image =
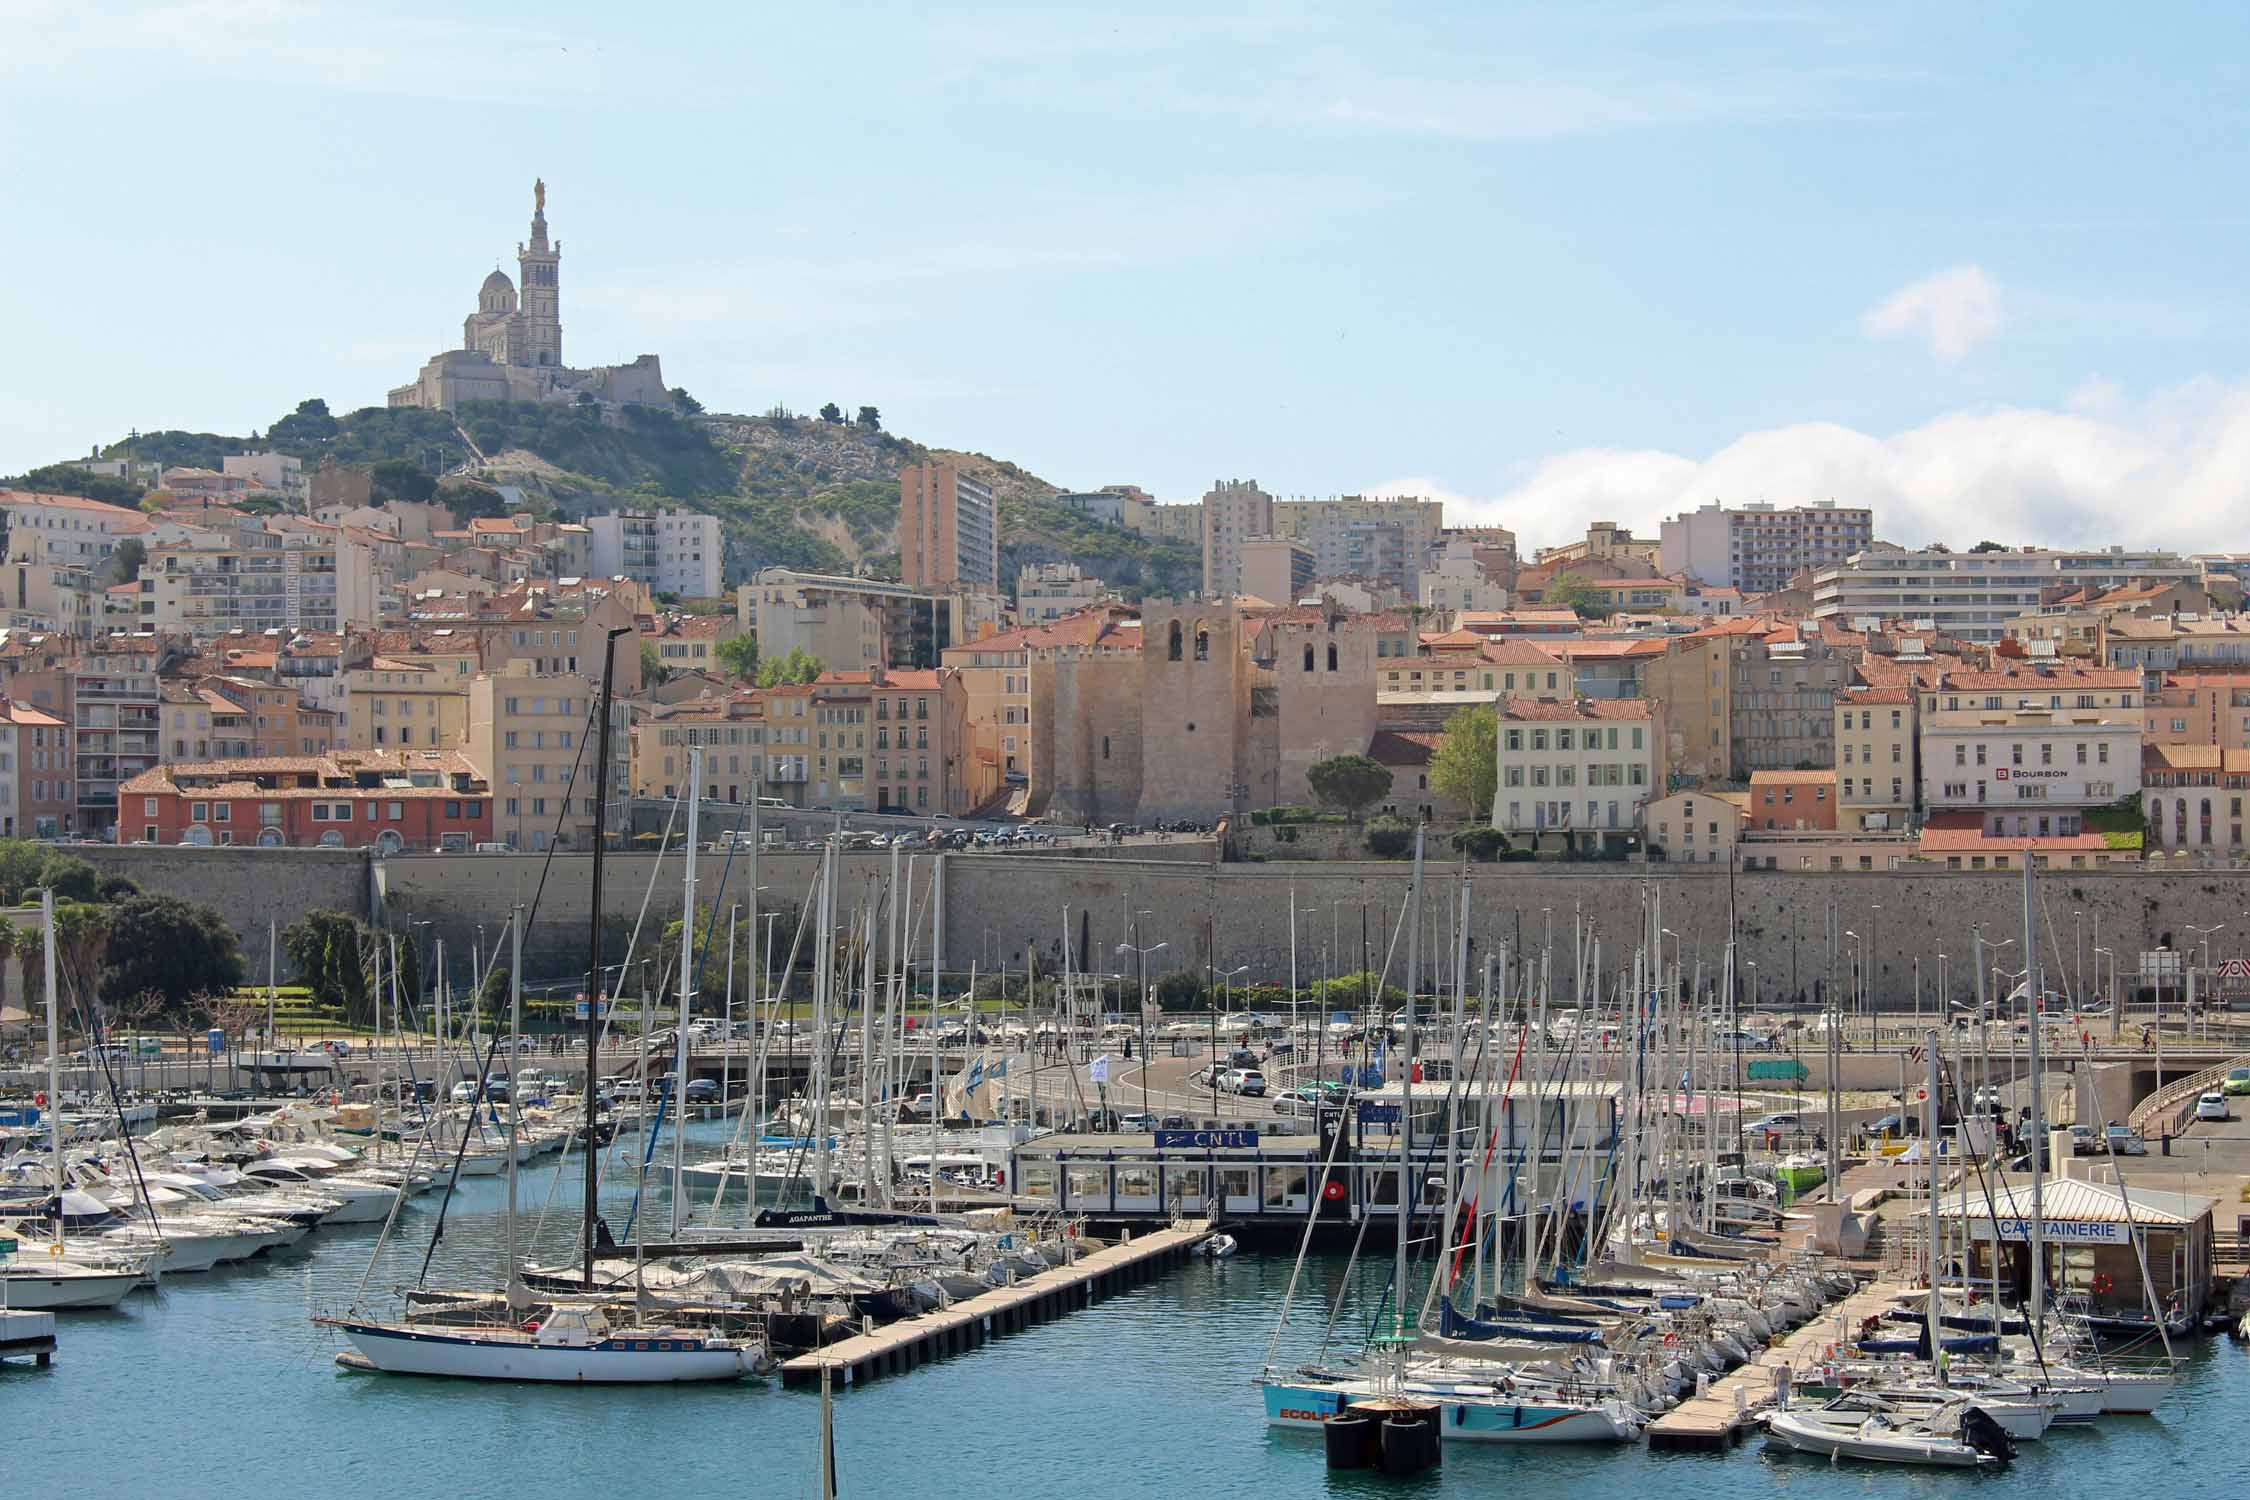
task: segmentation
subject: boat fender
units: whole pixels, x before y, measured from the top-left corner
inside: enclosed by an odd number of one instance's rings
[[[44,1110],[48,1101],[46,1092],[42,1090],[35,1093],[34,1100],[34,1105]]]
[[[538,1333],[542,1326],[541,1320],[534,1318],[525,1321],[521,1326],[521,1331],[528,1333]]]

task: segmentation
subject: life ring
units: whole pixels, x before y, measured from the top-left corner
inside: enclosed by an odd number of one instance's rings
[[[2113,1288],[2113,1279],[2106,1273],[2098,1273],[2091,1279],[2090,1290],[2097,1295],[2107,1295]]]
[[[1345,1184],[1339,1180],[1332,1180],[1323,1185],[1322,1197],[1329,1202],[1341,1201],[1344,1197],[1346,1192]]]
[[[1676,1346],[1679,1342],[1679,1335],[1675,1332],[1669,1332],[1664,1335],[1663,1343],[1667,1347]]]
[[[65,1253],[65,1247],[60,1241],[51,1241],[47,1247],[47,1254],[52,1258],[60,1259]]]

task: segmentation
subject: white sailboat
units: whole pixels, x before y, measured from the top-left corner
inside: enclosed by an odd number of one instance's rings
[[[369,1367],[385,1373],[569,1384],[641,1384],[734,1379],[766,1365],[764,1343],[660,1324],[613,1325],[601,1307],[569,1302],[552,1304],[540,1316],[520,1277],[515,1234],[518,1112],[510,1109],[505,1159],[507,1187],[504,1281],[511,1325],[462,1325],[346,1316],[315,1321],[340,1329]],[[606,796],[610,781],[609,717],[617,631],[607,641],[598,723],[596,839],[592,862],[586,1053],[585,1123],[588,1146],[582,1221],[585,1285],[594,1287],[596,1183],[592,1143],[597,1091],[599,1030],[604,1005],[601,914]],[[521,1035],[522,936],[525,914],[520,907],[511,917],[511,1035]],[[690,785],[700,781],[700,766],[693,766]]]
[[[47,1024],[48,1106],[45,1117],[48,1128],[53,1215],[43,1234],[32,1241],[36,1252],[28,1259],[14,1258],[26,1241],[19,1235],[8,1236],[7,1255],[0,1256],[0,1307],[40,1311],[114,1308],[149,1276],[149,1260],[144,1254],[74,1254],[65,1228],[63,1205],[68,1186],[60,1120],[60,999],[53,891],[42,890],[41,903]]]

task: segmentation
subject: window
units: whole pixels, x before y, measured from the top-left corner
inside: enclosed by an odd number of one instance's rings
[[[231,803],[223,802],[214,803],[213,814],[213,821],[222,823],[231,822]]]
[[[190,821],[199,824],[207,822],[209,818],[209,803],[199,801],[190,803]]]

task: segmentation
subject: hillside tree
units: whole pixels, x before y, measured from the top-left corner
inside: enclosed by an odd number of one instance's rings
[[[1497,711],[1492,705],[1471,705],[1456,710],[1445,723],[1442,740],[1430,764],[1430,785],[1438,794],[1463,805],[1476,820],[1483,821],[1490,817],[1497,786]]]
[[[1393,778],[1389,769],[1364,754],[1345,754],[1314,763],[1307,770],[1308,783],[1321,804],[1342,808],[1355,817],[1389,793]]]

